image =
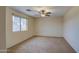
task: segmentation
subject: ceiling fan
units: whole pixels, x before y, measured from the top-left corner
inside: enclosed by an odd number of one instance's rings
[[[50,16],[51,12],[46,12],[46,10],[42,10],[39,12],[41,15],[42,16]]]
[[[39,13],[40,13],[41,17],[44,17],[49,16],[53,13],[51,11],[47,11],[43,9],[39,11],[35,10],[27,9],[25,10],[31,12],[31,11],[35,11]]]

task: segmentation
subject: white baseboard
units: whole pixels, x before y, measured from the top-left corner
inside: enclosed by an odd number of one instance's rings
[[[63,38],[65,37],[59,36],[50,36],[38,35],[34,35],[36,36],[40,37],[38,36],[43,37],[59,37]]]

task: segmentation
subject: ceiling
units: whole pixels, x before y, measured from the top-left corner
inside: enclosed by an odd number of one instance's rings
[[[18,11],[30,16],[35,17],[41,17],[38,11],[41,10],[49,10],[51,12],[51,16],[62,16],[72,7],[68,6],[10,6],[10,8],[11,8]],[[31,11],[26,11],[29,9]]]

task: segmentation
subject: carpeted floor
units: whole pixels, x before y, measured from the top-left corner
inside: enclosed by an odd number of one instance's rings
[[[66,42],[64,38],[50,37],[34,37],[32,38],[27,40],[15,46],[8,49],[8,52],[12,52],[21,53],[74,53],[75,52],[70,45]]]

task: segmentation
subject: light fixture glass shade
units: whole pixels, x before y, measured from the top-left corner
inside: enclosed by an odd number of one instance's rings
[[[42,17],[45,17],[45,14],[41,14]]]

